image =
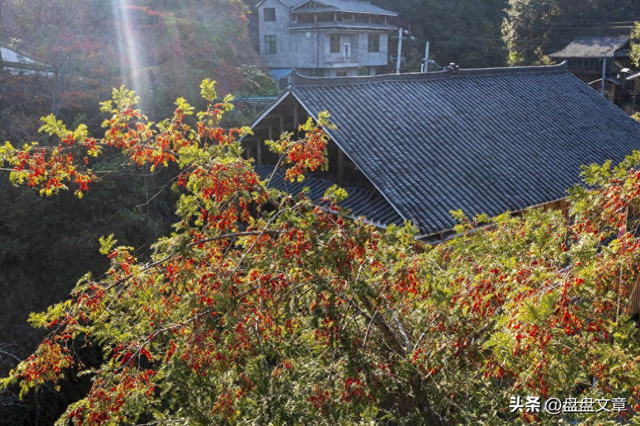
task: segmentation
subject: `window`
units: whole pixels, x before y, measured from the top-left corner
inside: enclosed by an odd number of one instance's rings
[[[347,75],[348,75],[346,70],[344,71],[339,71],[341,70],[337,71],[337,77],[347,77]]]
[[[340,36],[338,35],[330,35],[330,53],[340,53]]]
[[[274,35],[266,35],[265,38],[265,54],[275,54],[277,53],[277,49],[276,36]]]
[[[370,75],[370,71],[369,67],[361,67],[360,66],[358,75],[361,76],[368,76]]]
[[[272,22],[276,21],[276,9],[274,8],[265,8],[264,11],[264,21],[267,22]]]
[[[368,37],[368,52],[380,52],[380,35],[378,34],[369,34]]]
[[[324,77],[324,69],[310,69],[309,72],[309,76],[314,77]]]

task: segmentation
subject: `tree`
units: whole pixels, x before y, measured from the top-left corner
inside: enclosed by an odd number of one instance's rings
[[[636,66],[640,66],[640,22],[636,22],[634,28],[631,33],[631,48],[630,57],[634,62]]]
[[[112,22],[109,2],[69,0],[26,0],[8,3],[4,11],[6,24],[5,31],[11,47],[46,65],[50,71],[45,89],[37,92],[48,99],[50,112],[66,117],[65,113],[72,113],[74,108],[80,108],[89,114],[89,108],[94,107],[97,101],[107,96],[117,77],[117,59],[108,23]]]
[[[453,0],[445,2],[434,0],[378,0],[373,3],[382,7],[399,12],[399,25],[411,31],[412,36],[416,37],[417,41],[405,40],[403,56],[408,57],[407,71],[419,71],[423,62],[426,41],[430,41],[432,53],[439,64],[444,65],[454,62],[464,67],[481,67],[502,66],[505,61],[505,45],[501,39],[500,28],[506,6],[506,0],[483,0],[479,1]],[[396,43],[392,40],[392,50]]]
[[[627,303],[638,290],[640,258],[636,211],[640,205],[640,153],[633,154],[620,165],[588,166],[583,171],[586,186],[572,189],[571,223],[562,213],[535,209],[517,217],[508,213],[492,219],[483,216],[470,220],[458,213],[460,238],[435,246],[421,244],[410,224],[381,231],[349,216],[337,206],[348,194],[335,186],[326,192],[326,205],[316,206],[304,195],[279,193],[258,177],[235,139],[248,129],[221,130],[220,119],[231,107],[229,98],[217,104],[213,83],[205,81],[200,89],[209,107],[199,114],[181,98],[172,117],[153,125],[135,107],[136,97],[125,89],[114,91],[114,101],[104,103],[106,133],[101,140],[88,137],[85,126],[70,130],[50,115],[42,128],[61,142],[54,148],[4,146],[0,152],[14,183],[28,185],[49,196],[71,188],[81,197],[94,182],[93,172],[75,159],[98,154],[109,147],[121,150],[132,163],[160,167],[175,162],[182,171],[176,185],[181,191],[173,233],[157,240],[149,259],[137,259],[131,247],[119,246],[111,235],[101,238],[101,251],[111,263],[104,277],[84,276],[69,299],[31,317],[32,324],[49,329],[49,337],[1,383],[6,391],[19,389],[23,397],[43,386],[53,386],[77,369],[92,378],[89,395],[71,404],[58,424],[271,424],[505,424],[578,422],[614,425],[617,413],[600,412],[587,417],[568,412],[563,418],[509,409],[510,397],[537,395],[544,398],[623,398],[633,407],[640,394],[640,341],[633,317],[640,307]],[[306,123],[302,140],[293,140],[290,133],[269,144],[290,181],[304,179],[305,173],[326,167],[327,115],[322,114],[317,125]],[[75,352],[81,346],[99,346],[104,356],[99,367],[87,368]]]
[[[503,26],[503,37],[507,45],[509,55],[508,64],[513,65],[524,65],[547,62],[545,55],[561,50],[576,36],[619,36],[621,31],[619,21],[625,21],[630,16],[637,16],[640,12],[640,5],[636,2],[629,0],[612,1],[608,0],[577,1],[571,0],[510,0]]]
[[[119,15],[118,34],[124,35],[136,41],[129,56],[133,55],[137,63],[132,63],[126,55],[121,56],[121,62],[128,63],[130,76],[127,85],[138,88],[144,109],[152,119],[163,117],[171,113],[173,100],[180,95],[188,99],[199,100],[198,87],[203,78],[212,76],[219,81],[219,89],[223,95],[246,90],[251,83],[245,77],[243,70],[247,65],[262,64],[259,55],[250,42],[246,16],[249,10],[241,0],[192,0],[179,2],[138,0],[140,1],[124,1],[116,8]],[[274,82],[266,76],[270,84],[261,89],[266,92],[274,87]]]

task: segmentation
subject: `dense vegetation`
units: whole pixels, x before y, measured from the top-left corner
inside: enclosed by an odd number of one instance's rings
[[[594,364],[604,352],[612,370],[616,357],[637,357],[632,324],[622,308],[630,288],[605,289],[599,275],[622,246],[611,246],[611,255],[595,240],[612,237],[612,227],[600,226],[593,238],[555,214],[534,212],[520,219],[501,217],[485,232],[469,235],[448,245],[418,254],[407,230],[383,233],[318,212],[305,200],[287,200],[284,194],[272,193],[269,203],[249,226],[260,229],[274,209],[285,209],[268,227],[295,227],[299,246],[310,239],[321,245],[303,256],[277,234],[270,235],[271,248],[257,243],[245,260],[239,257],[255,242],[250,235],[230,239],[228,261],[251,264],[263,278],[268,268],[281,268],[283,274],[265,296],[288,299],[290,309],[267,326],[266,333],[277,331],[286,317],[295,325],[290,333],[266,343],[260,333],[247,337],[253,346],[237,348],[239,364],[224,378],[206,376],[199,385],[212,391],[199,407],[184,405],[195,417],[219,403],[220,390],[243,389],[234,404],[248,417],[262,406],[277,424],[301,415],[312,423],[405,417],[475,423],[510,417],[505,411],[509,393],[527,387],[541,392],[548,385],[557,397],[575,394],[591,376],[599,376],[604,387],[590,391],[597,395],[635,395],[636,370],[612,372]],[[0,74],[0,141],[10,140],[17,148],[32,140],[51,150],[61,137],[38,133],[40,117],[53,113],[72,129],[85,122],[88,138],[100,134],[103,116],[96,103],[122,84],[139,89],[143,113],[156,122],[175,113],[174,99],[181,95],[205,110],[208,103],[198,98],[202,78],[216,78],[221,95],[273,94],[273,83],[263,72],[250,30],[252,0],[126,1],[77,0],[0,0],[0,42],[49,65],[50,76]],[[172,247],[150,245],[171,231],[177,195],[167,189],[192,161],[238,164],[237,152],[227,148],[205,152],[196,160],[190,151],[182,162],[152,171],[149,164],[138,167],[119,153],[121,147],[105,147],[99,158],[88,157],[92,175],[99,177],[82,200],[65,191],[49,199],[13,185],[5,178],[0,186],[0,377],[32,353],[47,331],[33,329],[25,323],[29,313],[66,299],[75,282],[90,270],[96,278],[110,267],[121,274],[122,262],[99,256],[99,237],[113,233],[121,246],[135,246],[136,268],[154,256],[175,255]],[[417,39],[405,41],[406,71],[416,71],[421,63],[425,41],[430,40],[432,56],[441,66],[453,62],[469,67],[546,63],[546,54],[560,49],[576,35],[629,34],[631,20],[640,20],[640,3],[632,0],[476,0],[372,0],[377,5],[400,12],[400,23]],[[585,340],[565,338],[552,320],[559,311],[547,310],[541,298],[542,317],[520,318],[523,327],[547,327],[552,347],[569,346],[576,369],[553,376],[560,356],[529,335],[524,341],[502,321],[523,307],[506,299],[492,323],[481,317],[489,305],[475,311],[458,296],[478,291],[469,276],[480,275],[487,295],[508,289],[516,300],[522,285],[544,287],[543,277],[556,277],[554,267],[581,264],[560,278],[574,298],[588,302],[597,295],[604,307],[598,331],[580,330]],[[96,374],[60,382],[63,392],[58,394],[49,382],[27,393],[25,403],[17,402],[18,384],[12,383],[0,396],[0,424],[50,424],[71,402],[85,397]],[[193,366],[160,362],[170,349],[171,339],[159,340],[149,360],[137,355],[137,365],[167,372],[153,383],[159,391],[194,372]],[[608,169],[591,169],[591,179],[605,190],[632,192],[635,184],[634,163],[628,162],[615,178]],[[615,215],[596,194],[576,194],[575,218],[586,220],[586,212]],[[198,389],[186,386],[177,400],[155,393],[147,396],[169,417],[179,415],[179,406]],[[95,322],[86,325],[105,349],[106,362],[121,362],[114,348],[117,339]],[[210,126],[232,127],[246,123],[256,111],[241,105]],[[99,352],[63,340],[86,366],[105,369]],[[488,269],[514,258],[526,281],[509,274],[499,283]],[[353,294],[363,291],[371,296],[371,308],[361,305],[348,320],[338,319],[346,303],[354,303]],[[229,328],[242,322],[228,312],[239,309],[234,297],[215,301]],[[165,262],[142,272],[162,282],[171,263]],[[195,223],[178,224],[178,233],[165,241],[182,242]],[[528,346],[533,352],[519,352],[512,363],[502,363],[500,353]],[[227,285],[248,286],[245,274],[237,284],[227,266],[220,266]],[[425,345],[412,361],[403,336]],[[187,319],[187,308],[200,307],[203,301],[189,300],[172,315]],[[583,304],[563,306],[585,326]],[[200,331],[190,330],[174,351],[186,350]],[[181,247],[196,258],[220,247]],[[373,262],[355,276],[346,260]],[[619,337],[587,349],[604,330]],[[125,304],[114,330],[134,319]],[[356,252],[373,241],[380,245],[377,254]],[[183,197],[199,197],[199,187],[182,188]],[[636,26],[634,59],[640,58],[640,31]],[[425,334],[417,331],[425,322],[442,323]],[[329,220],[341,221],[316,234],[315,226]],[[635,258],[617,272],[635,274]],[[136,333],[158,331],[146,319]],[[304,275],[300,270],[317,268],[321,259],[331,266]],[[379,304],[387,298],[400,323]],[[353,366],[366,360],[376,365],[359,372]],[[279,411],[282,397],[301,396]],[[209,331],[235,333],[208,321]],[[378,265],[392,260],[400,266],[383,271]],[[594,247],[606,255],[582,259]],[[127,303],[141,303],[143,293],[133,293]],[[243,388],[238,381],[247,375],[255,385]],[[126,337],[133,346],[144,336],[131,334]],[[274,317],[268,302],[259,314]],[[336,372],[321,378],[312,369]],[[308,348],[306,359],[292,348]],[[327,346],[336,358],[323,360]],[[397,299],[383,291],[401,289]],[[568,236],[579,238],[561,250]],[[523,368],[539,362],[543,365],[535,371]],[[221,422],[231,411],[217,410]],[[469,396],[461,400],[460,388],[469,389]],[[243,162],[242,169],[250,177],[252,168]],[[573,286],[572,279],[585,280],[586,285]],[[266,200],[250,198],[253,208]],[[73,301],[91,291],[82,288]],[[307,287],[294,287],[303,276]],[[302,266],[291,265],[290,253]],[[193,214],[182,206],[180,216]],[[78,305],[64,305],[78,314]],[[143,410],[142,420],[155,415]],[[283,283],[297,289],[288,294]],[[466,270],[462,259],[473,259]],[[189,280],[203,271],[190,271]],[[221,368],[220,360],[207,360]],[[341,250],[327,251],[341,243]]]
[[[508,64],[515,65],[545,62],[544,55],[560,50],[570,42],[576,35],[628,35],[631,31],[633,21],[640,19],[640,3],[633,0],[604,0],[584,1],[562,0],[541,1],[533,0],[509,0],[509,5],[503,27],[504,38],[508,53]]]
[[[640,409],[640,341],[633,315],[639,307],[628,303],[640,287],[640,242],[636,212],[640,207],[640,151],[619,165],[587,166],[583,172],[585,185],[572,189],[570,219],[561,212],[532,210],[519,217],[506,213],[494,219],[480,217],[470,220],[458,213],[460,237],[434,247],[418,243],[410,225],[382,230],[350,218],[336,204],[348,194],[336,186],[325,193],[329,208],[320,209],[302,194],[295,197],[272,189],[254,173],[251,161],[243,160],[237,137],[247,130],[221,130],[222,116],[232,108],[227,99],[217,104],[213,83],[204,81],[201,88],[209,107],[200,113],[180,98],[173,116],[155,126],[136,109],[132,91],[114,91],[114,101],[103,103],[102,110],[110,114],[103,139],[91,138],[83,125],[69,130],[50,115],[42,128],[58,142],[49,148],[3,146],[0,160],[14,167],[10,180],[59,197],[68,188],[78,195],[96,190],[92,171],[69,155],[103,155],[107,149],[120,150],[132,164],[163,167],[174,163],[181,171],[174,187],[181,192],[173,232],[157,240],[150,255],[137,254],[132,247],[118,245],[113,236],[101,238],[100,250],[111,262],[105,275],[86,274],[77,284],[70,299],[31,317],[31,324],[49,330],[44,342],[2,382],[5,390],[29,397],[47,387],[54,388],[78,371],[92,382],[88,395],[69,402],[59,424],[264,424],[476,424],[571,423],[614,425],[618,416],[631,417],[633,411],[554,415],[509,410],[510,397],[536,395],[544,398],[624,399],[634,410]],[[318,128],[310,120],[300,141],[286,135],[270,144],[290,180],[302,180],[307,172],[326,167],[327,116],[321,116]],[[102,353],[91,362],[81,353],[98,345]]]
[[[189,2],[138,2],[135,7],[119,1],[37,0],[10,1],[0,0],[0,43],[45,64],[47,73],[14,75],[0,72],[0,140],[20,145],[34,140],[48,146],[49,136],[38,133],[41,117],[53,112],[68,125],[86,124],[90,135],[100,131],[102,118],[97,103],[109,96],[113,87],[131,83],[135,75],[141,87],[143,106],[151,118],[172,111],[175,97],[185,95],[199,99],[199,82],[206,76],[218,77],[222,94],[233,92],[241,96],[270,93],[274,83],[262,72],[258,56],[249,40],[245,16],[247,9],[243,2],[232,0]],[[0,319],[4,325],[0,331],[0,374],[6,374],[18,359],[24,359],[34,350],[41,335],[26,324],[28,314],[65,298],[74,283],[88,270],[99,272],[107,265],[97,251],[97,239],[107,231],[115,233],[121,242],[146,250],[151,242],[167,231],[173,219],[174,195],[166,191],[154,197],[173,177],[171,170],[153,172],[132,168],[113,153],[91,161],[93,172],[101,178],[101,190],[87,195],[93,202],[80,203],[71,196],[60,199],[44,199],[14,187],[5,179],[0,188]],[[244,122],[257,112],[255,107],[239,107],[227,119],[227,126]],[[135,36],[147,44],[125,46]],[[127,51],[127,46],[136,49],[135,64]]]
[[[410,30],[416,41],[407,41],[405,50],[407,59],[406,70],[418,70],[424,56],[424,42],[430,41],[432,58],[442,66],[454,62],[464,67],[477,67],[536,64],[549,62],[545,55],[561,49],[575,37],[582,35],[614,35],[629,34],[634,20],[640,19],[640,4],[633,0],[601,0],[585,1],[563,0],[453,0],[449,1],[429,0],[373,0],[374,4],[399,12],[399,24]]]

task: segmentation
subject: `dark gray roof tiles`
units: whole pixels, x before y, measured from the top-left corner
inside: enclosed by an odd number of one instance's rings
[[[607,37],[577,37],[570,44],[560,51],[548,56],[555,58],[599,58],[620,56],[616,53],[621,49],[629,42],[630,38],[627,36],[609,36]]]
[[[494,216],[507,210],[517,211],[565,198],[567,189],[580,182],[581,165],[622,159],[640,146],[640,124],[572,75],[563,66],[478,70],[461,70],[455,75],[450,71],[435,73],[342,78],[305,78],[294,74],[293,95],[315,118],[320,111],[329,110],[338,129],[329,131],[331,137],[404,218],[412,220],[425,236],[449,230],[456,224],[449,211],[461,209],[470,217],[483,213]]]
[[[358,13],[375,14],[380,15],[397,16],[397,13],[392,12],[373,5],[367,1],[345,0],[285,0],[283,1],[293,8],[304,7],[306,3],[312,2],[337,10],[345,12]]]
[[[386,200],[375,191],[357,187],[349,187],[345,189],[349,196],[340,206],[351,210],[352,217],[361,217],[366,216],[367,221],[379,227],[385,227],[389,224],[394,223],[400,225],[403,223],[403,219]],[[315,203],[322,205],[322,199],[327,189],[334,185],[332,181],[311,175],[302,182],[289,182],[284,180],[282,171],[278,170],[271,182],[271,186],[285,192],[293,195],[297,195],[301,193],[305,187],[309,187],[309,197]],[[273,172],[275,166],[270,165],[255,166],[256,173],[264,179],[268,179]]]

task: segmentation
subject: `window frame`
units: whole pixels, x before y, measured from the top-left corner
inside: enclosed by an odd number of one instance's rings
[[[371,53],[380,53],[380,34],[368,34],[368,52]]]
[[[275,35],[265,35],[264,38],[264,50],[265,54],[277,54],[277,36]]]
[[[263,21],[266,22],[275,22],[277,17],[276,12],[276,8],[274,7],[272,8],[264,8],[263,11]],[[271,16],[270,14],[269,17],[274,19],[267,19],[268,18],[267,11],[271,12],[274,14]]]
[[[341,53],[340,39],[340,35],[338,34],[332,34],[330,35],[329,36],[329,50],[331,54],[337,54]]]

